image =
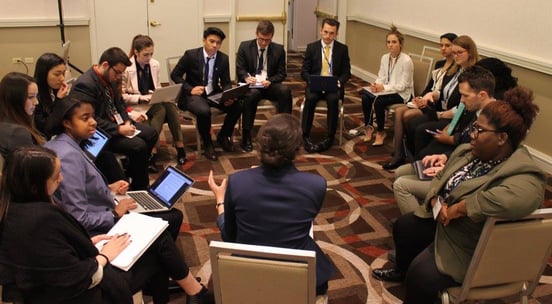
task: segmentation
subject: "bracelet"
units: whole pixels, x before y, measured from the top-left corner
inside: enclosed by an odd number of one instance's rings
[[[106,259],[106,265],[109,264],[110,264],[110,260],[109,259],[106,255],[102,253],[98,253],[99,256],[101,256]]]
[[[217,210],[220,206],[224,205],[224,202],[218,202],[216,205]]]

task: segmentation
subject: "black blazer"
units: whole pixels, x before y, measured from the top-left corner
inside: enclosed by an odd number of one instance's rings
[[[343,89],[345,83],[348,81],[351,76],[351,69],[348,49],[347,45],[341,43],[336,40],[333,47],[332,54],[332,72],[334,76],[337,76]],[[311,75],[320,75],[322,68],[322,49],[321,40],[316,41],[308,44],[306,51],[301,73],[301,77],[308,83],[309,77]]]
[[[258,52],[256,39],[244,41],[240,44],[237,55],[236,66],[237,77],[240,82],[244,82],[248,75],[255,75],[258,59]],[[265,52],[267,59],[267,79],[272,83],[281,83],[286,77],[286,54],[283,45],[271,42]]]
[[[109,89],[102,84],[98,76],[94,70],[94,68],[91,68],[80,76],[75,82],[69,96],[76,99],[92,103],[95,111],[95,119],[97,122],[97,127],[114,136],[118,136],[118,124],[113,119],[109,104],[109,98],[106,93]],[[111,98],[118,112],[124,121],[130,120],[124,102],[121,97],[121,90],[117,88],[112,88],[113,97],[112,95]]]
[[[203,86],[203,79],[205,60],[203,53],[203,47],[192,49],[186,51],[172,71],[171,74],[171,79],[176,83],[182,83],[181,98],[191,95],[191,90],[196,86]],[[213,88],[213,93],[217,93],[232,87],[229,71],[229,60],[227,55],[222,52],[218,51],[216,57],[214,65],[212,78]]]

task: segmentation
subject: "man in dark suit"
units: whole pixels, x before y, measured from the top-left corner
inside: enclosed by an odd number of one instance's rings
[[[211,112],[210,107],[217,107],[226,113],[224,123],[217,137],[217,141],[225,151],[229,152],[234,150],[232,139],[233,130],[241,114],[241,106],[234,100],[228,100],[220,104],[213,103],[206,97],[231,88],[231,83],[229,71],[229,60],[227,55],[219,51],[222,43],[225,38],[223,31],[215,27],[208,27],[203,34],[203,47],[187,50],[176,65],[171,73],[171,79],[176,83],[183,83],[178,104],[182,110],[188,110],[197,117],[197,127],[205,147],[205,156],[211,160],[217,160],[217,155],[214,149],[210,134],[211,124]]]
[[[243,116],[242,124],[243,134],[240,146],[247,152],[252,151],[251,131],[253,127],[255,117],[258,103],[262,99],[268,99],[278,104],[278,111],[281,113],[291,113],[292,107],[292,98],[290,88],[282,83],[286,76],[286,52],[281,44],[273,43],[272,40],[275,30],[271,21],[263,20],[258,23],[256,30],[256,39],[242,42],[239,47],[236,63],[236,67],[238,78],[240,82],[245,82],[253,86],[245,96],[243,102]]]
[[[105,149],[111,152],[125,154],[128,158],[127,174],[130,178],[132,191],[145,189],[149,186],[148,167],[148,161],[152,150],[158,139],[157,131],[148,125],[132,121],[127,114],[126,107],[121,97],[121,86],[122,76],[126,69],[131,64],[127,54],[121,48],[113,47],[103,52],[98,63],[83,74],[75,81],[69,97],[84,101],[89,101],[94,107],[97,126],[111,135],[109,143]],[[135,135],[138,129],[139,134]]]
[[[309,44],[306,51],[301,73],[302,78],[307,82],[307,86],[305,94],[305,103],[302,120],[302,125],[305,149],[309,152],[320,152],[328,150],[333,143],[337,128],[339,99],[344,96],[344,86],[351,76],[350,69],[350,61],[347,46],[335,40],[337,36],[340,23],[334,19],[327,18],[322,21],[320,34],[322,39]],[[314,115],[314,111],[316,104],[321,98],[327,101],[328,112],[327,117],[328,133],[327,138],[318,144],[313,144],[310,139],[310,133],[312,126]],[[316,91],[311,91],[309,85],[309,78],[311,75],[334,76],[338,77],[338,90],[334,92]]]

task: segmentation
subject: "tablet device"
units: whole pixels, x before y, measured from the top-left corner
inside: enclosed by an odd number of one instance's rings
[[[335,76],[310,75],[309,80],[309,87],[310,91],[315,91],[334,92],[338,90],[338,78]]]
[[[210,101],[216,104],[220,104],[230,99],[235,99],[240,97],[246,93],[249,89],[249,85],[242,85],[223,91],[225,92],[218,93],[207,97]]]
[[[97,127],[94,135],[87,140],[82,142],[82,147],[85,153],[94,161],[107,144],[111,136],[102,130]]]

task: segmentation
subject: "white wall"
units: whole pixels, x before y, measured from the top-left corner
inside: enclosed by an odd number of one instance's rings
[[[0,0],[0,19],[38,18],[45,19],[53,18],[58,19],[58,11],[57,0],[42,1],[30,0]],[[70,18],[81,17],[89,17],[88,0],[66,0],[62,2],[64,17]]]
[[[484,1],[478,0],[449,1],[435,0],[414,1],[394,0],[348,0],[348,15],[378,20],[390,24],[394,22],[399,28],[402,26],[416,29],[421,32],[425,32],[433,36],[437,36],[445,32],[454,32],[471,36],[479,47],[490,49],[522,57],[552,65],[552,41],[549,37],[548,31],[552,28],[552,1],[533,0],[517,1],[488,0]]]

